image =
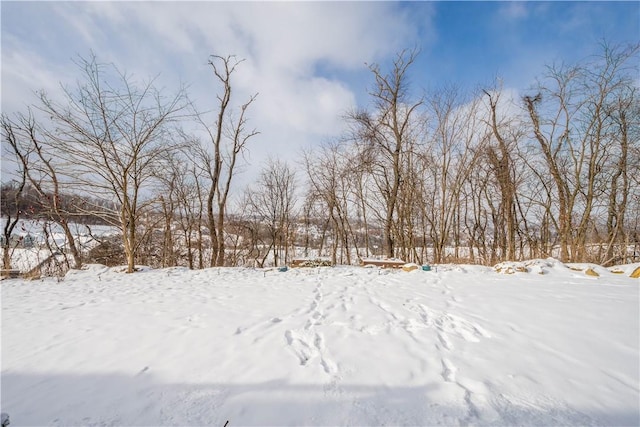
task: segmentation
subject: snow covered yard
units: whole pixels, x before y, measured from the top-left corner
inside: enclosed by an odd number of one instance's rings
[[[639,375],[639,280],[605,271],[595,278],[552,261],[542,261],[532,273],[498,274],[491,268],[472,266],[439,266],[437,271],[397,271],[352,267],[295,269],[284,272],[250,269],[211,269],[194,271],[178,268],[146,271],[130,275],[98,266],[70,273],[64,282],[7,280],[2,282],[2,411],[10,413],[11,425],[199,425],[216,426],[271,425],[639,425]]]

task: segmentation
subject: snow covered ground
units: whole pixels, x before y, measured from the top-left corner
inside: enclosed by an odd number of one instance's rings
[[[274,270],[220,268],[195,271],[179,268],[145,271],[130,275],[98,265],[70,273],[64,282],[7,280],[2,282],[2,411],[9,413],[12,425],[96,426],[121,425],[199,425],[216,426],[269,425],[636,425],[640,424],[639,279],[613,273],[601,268],[596,278],[551,260],[535,262],[529,273],[499,274],[490,268],[474,266],[438,266],[437,271],[397,271],[352,267]]]

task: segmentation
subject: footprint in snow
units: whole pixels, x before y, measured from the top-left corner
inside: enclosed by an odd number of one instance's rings
[[[441,361],[443,369],[442,372],[442,376],[445,381],[450,382],[455,382],[456,380],[456,376],[457,368],[451,361],[444,357]]]
[[[453,345],[446,334],[447,333],[441,332],[438,333],[438,338],[440,342],[446,350],[451,350],[453,349]]]
[[[298,358],[301,366],[306,366],[311,359],[316,356],[318,351],[316,347],[312,347],[305,337],[299,335],[288,329],[285,333],[285,337],[288,345],[291,347]]]

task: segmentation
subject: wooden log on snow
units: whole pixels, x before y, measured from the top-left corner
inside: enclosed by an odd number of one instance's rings
[[[20,274],[21,274],[20,270],[14,269],[1,269],[0,272],[0,278],[2,279],[6,279],[19,278]]]
[[[363,259],[359,262],[361,266],[377,266],[383,268],[402,268],[406,263],[405,261],[397,259],[384,259],[380,260],[376,259]]]

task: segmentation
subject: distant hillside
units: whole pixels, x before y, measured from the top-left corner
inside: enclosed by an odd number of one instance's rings
[[[27,185],[16,201],[17,187],[14,182],[2,184],[0,188],[1,212],[2,217],[6,217],[9,213],[13,218],[18,211],[22,219],[45,219],[49,217],[51,193],[42,198],[32,186]],[[100,211],[107,212],[114,209],[111,203],[95,198],[74,194],[62,193],[59,201],[67,221],[91,225],[108,225]]]

